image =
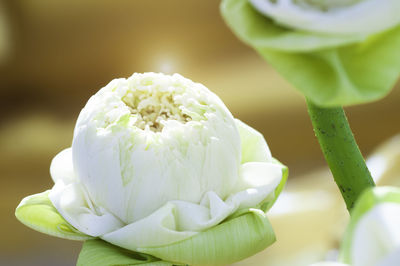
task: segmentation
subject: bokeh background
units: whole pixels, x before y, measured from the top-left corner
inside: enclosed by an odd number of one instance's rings
[[[114,78],[130,76],[134,72],[148,72],[179,73],[197,82],[201,82],[220,96],[234,115],[262,132],[266,138],[275,157],[290,167],[289,189],[299,188],[306,194],[298,200],[297,210],[301,209],[302,201],[312,204],[324,202],[324,196],[317,191],[310,192],[310,188],[317,187],[337,193],[336,189],[328,180],[323,158],[313,134],[303,97],[254,52],[239,41],[224,24],[219,12],[219,0],[168,0],[164,1],[144,0],[88,0],[84,1],[76,0],[0,0],[0,167],[1,171],[0,188],[0,208],[1,216],[0,237],[0,265],[74,265],[82,243],[53,238],[33,231],[19,223],[14,216],[14,211],[20,200],[25,196],[46,190],[52,186],[49,170],[50,161],[60,150],[70,146],[75,122],[80,110],[90,96]],[[397,86],[387,97],[376,103],[346,108],[354,132],[364,154],[369,154],[379,143],[400,132],[400,90]],[[292,244],[291,249],[296,250],[303,248],[302,238],[325,240],[329,223],[335,223],[334,218],[322,212],[303,215],[298,225],[291,219],[272,220],[279,226],[293,229],[304,234],[286,236],[277,229],[277,238]],[[273,254],[264,253],[240,265],[281,265]],[[307,235],[307,229],[301,226],[314,227],[315,235]],[[344,205],[340,202],[334,211],[344,212]]]

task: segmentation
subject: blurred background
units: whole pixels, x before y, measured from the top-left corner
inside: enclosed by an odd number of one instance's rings
[[[336,216],[345,217],[345,209],[330,178],[309,121],[304,100],[301,95],[284,80],[249,48],[240,42],[224,24],[219,14],[219,1],[211,0],[196,1],[106,0],[58,0],[0,0],[0,191],[1,226],[0,265],[74,265],[82,243],[53,238],[33,231],[19,223],[14,216],[15,208],[23,197],[49,189],[53,185],[48,171],[51,160],[60,150],[71,145],[74,124],[79,112],[90,96],[114,78],[130,76],[134,72],[152,72],[177,73],[205,85],[221,97],[233,114],[264,134],[275,157],[290,167],[288,190],[298,194],[282,198],[278,203],[301,212],[307,203],[319,210],[302,215],[300,221],[292,211],[288,220],[278,210],[272,213],[272,221],[277,227],[277,238],[292,245],[278,245],[272,249],[243,262],[239,265],[295,265],[279,262],[276,255],[285,250],[284,256],[290,256],[290,249],[295,253],[305,247],[302,239],[315,240],[314,249],[300,254],[307,262],[321,259],[337,242],[328,224],[335,223]],[[378,144],[400,132],[400,90],[398,86],[384,99],[375,103],[347,108],[347,114],[361,149],[365,155],[370,154]],[[298,235],[288,234],[287,228],[303,234]],[[311,237],[307,230],[317,232]]]

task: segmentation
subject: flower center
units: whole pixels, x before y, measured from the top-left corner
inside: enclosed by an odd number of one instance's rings
[[[164,126],[163,121],[172,120],[178,121],[182,123],[185,123],[192,120],[190,116],[182,112],[182,109],[176,101],[176,93],[171,89],[165,91],[161,91],[150,87],[146,87],[143,89],[139,89],[134,91],[130,91],[121,99],[129,108],[132,116],[136,117],[135,126],[143,130],[150,130],[154,132],[161,132]]]

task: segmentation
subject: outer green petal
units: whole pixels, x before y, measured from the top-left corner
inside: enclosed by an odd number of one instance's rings
[[[63,218],[54,207],[48,197],[50,190],[44,192],[26,197],[21,202],[17,208],[15,214],[18,220],[27,226],[39,232],[58,237],[73,240],[85,240],[93,238],[78,231]]]
[[[320,106],[339,106],[363,103],[377,100],[385,96],[395,84],[400,74],[400,54],[398,48],[400,44],[400,26],[386,32],[370,37],[366,40],[346,39],[342,37],[330,37],[287,29],[277,26],[270,20],[253,9],[247,0],[224,0],[221,6],[221,11],[227,23],[240,38],[255,49],[281,74],[307,97]]]
[[[374,207],[377,204],[385,202],[400,203],[400,189],[393,187],[375,187],[364,192],[357,201],[352,211],[351,215],[351,219],[346,231],[341,247],[340,254],[340,260],[345,263],[351,263],[351,249],[353,238],[353,233],[357,224],[361,217]]]
[[[400,46],[400,26],[391,31],[359,44],[347,46],[340,48],[318,51],[311,53],[288,53],[263,49],[257,49],[260,54],[281,74],[307,97],[320,106],[340,106],[364,103],[376,100],[385,96],[395,84],[400,74],[400,53],[397,51]]]
[[[142,252],[147,253],[164,259],[170,261],[192,265],[224,265],[239,261],[256,253],[264,249],[270,245],[275,241],[275,236],[272,228],[264,213],[258,210],[252,209],[247,213],[223,223],[204,232],[198,234],[186,240],[173,244],[159,247],[139,249]]]
[[[158,266],[168,266],[173,264],[168,262],[162,261],[149,255],[134,252],[127,250],[121,248],[108,243],[99,239],[94,240],[89,240],[85,242],[79,255],[77,266],[98,266],[121,265],[135,265]]]

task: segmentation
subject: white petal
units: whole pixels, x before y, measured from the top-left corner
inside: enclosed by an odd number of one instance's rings
[[[268,0],[249,0],[257,10],[281,24],[296,29],[327,34],[350,35],[350,34],[361,35],[368,35],[380,32],[392,28],[400,23],[400,1],[396,0],[366,0],[346,6],[333,8],[326,10],[319,9],[318,7],[307,7],[307,5],[301,5],[294,3],[294,1],[278,1],[274,3]]]
[[[196,234],[196,232],[181,232],[177,231],[177,226],[175,222],[175,217],[176,207],[172,204],[167,204],[149,216],[110,233],[103,235],[101,238],[115,245],[132,250],[138,250],[138,248],[159,246],[160,245],[164,245],[186,239]]]
[[[245,188],[254,188],[266,186],[274,186],[281,181],[282,173],[283,166],[279,164],[267,162],[249,162],[241,165],[239,175],[242,182],[242,186]]]
[[[116,81],[104,88],[90,100],[82,111],[75,128],[73,144],[73,161],[76,174],[95,204],[102,206],[125,223],[130,224],[146,217],[163,206],[169,201],[176,200],[198,203],[207,191],[213,191],[223,198],[228,196],[237,182],[241,153],[240,137],[234,119],[220,99],[203,86],[192,82],[177,75],[171,76],[152,73],[134,74],[130,79]],[[165,120],[163,131],[157,132],[142,129],[135,124],[135,116],[130,109],[138,111],[134,104],[128,108],[126,101],[128,97],[134,102],[135,97],[147,97],[144,90],[155,96],[163,92],[174,93],[163,95],[173,98],[173,102],[167,101],[158,107],[172,106],[170,111],[181,109],[193,115],[202,116],[199,121],[195,116],[185,124],[173,119]],[[148,97],[141,100],[155,100]]]
[[[282,178],[282,166],[277,164],[272,163],[250,162],[242,165],[240,171],[240,178],[241,182],[238,186],[245,190],[243,190],[229,197],[227,201],[231,204],[233,204],[239,208],[246,208],[253,207],[260,203],[270,195],[273,196],[273,192],[279,184]]]
[[[381,203],[374,207],[361,218],[356,227],[354,233],[351,256],[353,266],[376,266],[379,261],[383,259],[389,254],[400,248],[400,205],[393,203]]]
[[[176,218],[178,222],[178,229],[188,231],[201,231],[208,228],[214,226],[222,221],[233,212],[237,209],[237,206],[224,202],[216,193],[211,191],[205,194],[200,204],[195,204],[187,202],[181,201],[175,201],[171,202],[176,206],[177,210],[176,214]]]
[[[242,148],[242,163],[251,162],[268,162],[272,160],[272,156],[268,146],[262,134],[246,124],[239,120],[235,118],[236,125],[238,128],[240,136]]]
[[[223,201],[215,192],[210,191],[205,194],[199,204],[177,200],[171,201],[147,217],[141,219],[115,231],[102,236],[101,238],[109,242],[122,247],[133,250],[140,250],[140,248],[151,247],[169,244],[185,239],[201,231],[209,228],[218,224],[239,209],[244,208],[255,207],[273,194],[275,189],[279,184],[282,178],[282,167],[278,164],[254,162],[242,165],[240,172],[240,177],[243,181],[241,185],[242,190],[229,196],[227,200]]]
[[[51,176],[55,184],[58,180],[62,180],[65,184],[69,184],[75,180],[75,175],[72,160],[72,150],[71,148],[67,148],[62,151],[55,156],[51,162],[50,171]]]
[[[376,266],[396,266],[400,264],[400,248],[398,248],[390,254],[386,256],[380,261],[379,262]]]
[[[118,139],[110,138],[106,136],[101,136],[103,146],[96,142],[97,133],[92,130],[79,130],[75,129],[75,135],[73,143],[73,161],[77,176],[80,182],[85,188],[91,199],[96,206],[102,206],[108,210],[119,219],[126,223],[126,207],[123,192],[124,192],[120,168]]]
[[[96,237],[117,229],[123,226],[123,224],[111,214],[107,212],[103,209],[98,207],[97,208],[93,207],[84,190],[79,184],[75,183],[65,184],[60,180],[56,182],[49,194],[50,199],[57,210],[70,224],[80,231],[88,235]]]

